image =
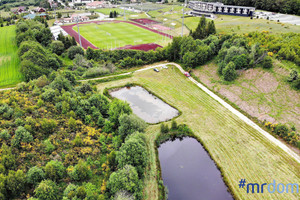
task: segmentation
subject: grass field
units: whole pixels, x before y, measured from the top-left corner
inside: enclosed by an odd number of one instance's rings
[[[104,23],[99,25],[92,23],[88,24],[80,25],[80,34],[84,37],[90,42],[99,48],[108,49],[121,47],[127,45],[133,45],[149,43],[153,43],[162,44],[166,42],[171,40],[158,34],[137,26],[127,23]],[[75,26],[72,28],[77,32],[77,27]]]
[[[22,75],[19,70],[20,68],[20,62],[17,53],[17,48],[15,40],[16,35],[15,30],[15,26],[7,26],[5,27],[0,27],[0,87],[2,87],[15,84],[21,81],[22,81]]]
[[[218,15],[218,19],[215,19],[215,24],[218,32],[231,33],[229,32],[241,34],[242,33],[247,33],[255,31],[268,31],[274,34],[293,32],[298,33],[300,32],[300,26],[298,26],[286,23],[287,24],[279,23],[278,23],[274,21],[270,21],[263,19],[257,19],[255,18],[251,20],[249,17],[230,16],[228,15]]]
[[[284,183],[300,183],[300,166],[289,156],[282,150],[270,142],[256,130],[249,126],[197,87],[175,68],[168,68],[157,73],[151,70],[136,72],[132,78],[99,84],[98,88],[100,92],[106,87],[121,86],[129,82],[141,84],[147,89],[160,96],[169,103],[182,111],[182,115],[176,119],[177,123],[186,123],[194,132],[197,138],[201,140],[218,166],[220,167],[227,184],[237,199],[281,199],[294,200],[299,199],[299,194],[285,193],[284,194],[274,193],[247,194],[246,188],[242,189],[238,188],[238,181],[244,177],[248,183],[270,183],[274,180]],[[156,183],[156,179],[157,175],[155,162],[156,158],[153,141],[160,130],[160,125],[152,125],[147,128],[146,133],[151,162],[145,180],[145,199],[153,200],[158,199],[158,187]]]
[[[99,12],[106,15],[109,15],[111,11],[116,11],[119,15],[123,15],[124,13],[124,9],[116,8],[103,8],[99,9],[96,9],[93,11],[98,12]],[[128,14],[137,14],[136,12],[132,12],[132,11],[125,10],[125,13]]]

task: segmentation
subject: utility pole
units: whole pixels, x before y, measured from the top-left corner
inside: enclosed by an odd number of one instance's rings
[[[182,22],[182,28],[181,37],[183,37],[184,23],[184,8],[187,4],[187,0],[185,0],[185,2],[184,6],[182,10],[183,11]]]
[[[78,20],[79,22],[79,16],[77,16],[76,19],[78,32],[79,39],[80,45],[81,48],[82,46],[81,39],[79,27]]]

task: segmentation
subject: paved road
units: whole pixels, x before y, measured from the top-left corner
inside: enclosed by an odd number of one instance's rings
[[[270,141],[282,149],[299,163],[300,163],[300,156],[293,151],[287,146],[282,142],[274,137],[272,135],[265,131],[256,124],[246,116],[244,115],[240,112],[227,103],[226,102],[203,85],[195,80],[195,79],[191,77],[187,78],[190,80],[210,96],[217,101],[242,120],[249,125],[258,131]],[[133,72],[129,72],[121,74],[109,76],[90,79],[83,80],[79,80],[81,81],[98,80],[112,77],[121,76],[127,75],[135,72],[139,72],[144,71],[150,69],[162,67],[162,66],[170,64],[174,65],[183,73],[185,72],[181,66],[175,63],[166,63],[162,64],[156,65],[146,67],[135,71]],[[15,88],[6,88],[4,89],[0,89],[0,91],[13,89]]]

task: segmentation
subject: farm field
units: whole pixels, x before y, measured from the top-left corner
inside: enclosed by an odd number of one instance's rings
[[[218,65],[213,62],[211,62],[194,70],[195,75],[207,86],[212,90],[222,95],[235,104],[244,111],[261,121],[265,121],[273,123],[281,123],[285,124],[287,123],[291,126],[295,126],[298,131],[300,128],[299,119],[300,121],[300,111],[294,108],[299,107],[299,103],[300,95],[296,90],[292,89],[290,85],[286,82],[286,77],[289,77],[289,72],[280,61],[276,60],[274,62],[274,68],[271,70],[264,70],[260,68],[255,68],[242,72],[238,79],[232,84],[226,84],[220,77],[217,72]]]
[[[94,23],[88,24],[84,24],[80,25],[80,32],[83,37],[93,44],[99,48],[106,49],[117,48],[122,47],[128,45],[136,45],[140,44],[153,43],[162,44],[166,42],[171,41],[170,39],[161,35],[145,29],[128,23],[124,23],[103,23],[99,25]],[[73,30],[77,31],[77,27],[74,25]]]
[[[0,27],[0,87],[2,87],[12,85],[22,81],[22,75],[19,70],[20,70],[20,62],[17,53],[17,46],[15,40],[16,35],[15,32],[15,26],[7,26],[3,27]]]
[[[147,70],[139,72],[135,72],[132,78],[99,84],[97,87],[100,92],[107,88],[118,86],[122,86],[128,83],[135,83],[139,84],[158,95],[170,104],[178,108],[183,114],[176,119],[178,124],[186,123],[193,131],[198,139],[200,139],[209,152],[211,156],[221,170],[225,181],[236,199],[298,199],[298,194],[289,193],[285,194],[273,193],[247,194],[246,188],[242,189],[238,188],[238,181],[243,178],[249,183],[270,183],[274,180],[284,183],[294,182],[297,183],[300,181],[300,165],[295,161],[282,150],[268,140],[257,131],[245,123],[221,105],[200,89],[183,75],[179,71],[176,67],[169,66],[169,69],[162,69],[158,74],[152,70]],[[155,138],[160,131],[160,124],[156,125],[151,125],[146,129],[147,142],[150,153],[150,162],[145,182],[145,198],[151,200],[158,199],[158,187],[156,183],[157,173],[157,167],[155,163],[156,157],[154,146],[154,142]],[[170,122],[166,123],[170,126]]]

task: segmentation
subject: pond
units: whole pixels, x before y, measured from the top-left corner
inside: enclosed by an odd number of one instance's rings
[[[179,111],[167,104],[163,101],[157,97],[151,94],[146,90],[143,88],[139,86],[135,86],[133,87],[128,87],[122,88],[118,90],[110,92],[110,95],[119,99],[127,101],[132,109],[134,114],[135,114],[145,121],[149,123],[156,123],[160,122],[167,121],[179,115]]]
[[[227,187],[223,180],[220,172],[209,155],[198,141],[193,138],[185,138],[181,141],[178,139],[161,144],[158,150],[163,180],[169,191],[168,199],[173,200],[221,200],[232,200],[233,198],[227,190]]]

